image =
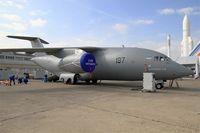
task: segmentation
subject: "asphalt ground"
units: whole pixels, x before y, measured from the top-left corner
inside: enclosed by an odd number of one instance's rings
[[[68,85],[61,83],[44,83],[41,81],[32,80],[26,86],[25,84],[12,86],[8,86],[0,85],[0,133],[134,133],[180,133],[200,133],[200,80],[190,80],[186,79],[179,82],[180,88],[175,87],[171,88],[167,88],[168,84],[165,85],[165,88],[154,93],[149,93],[141,92],[142,82],[108,81],[104,81],[100,84],[94,85],[86,85],[82,83],[75,85]]]

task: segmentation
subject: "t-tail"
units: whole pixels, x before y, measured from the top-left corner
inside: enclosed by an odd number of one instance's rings
[[[46,41],[45,41],[42,39],[38,37],[34,37],[22,36],[9,36],[11,35],[7,36],[7,37],[17,39],[26,40],[30,41],[33,48],[39,48],[44,47],[43,44],[50,44]]]

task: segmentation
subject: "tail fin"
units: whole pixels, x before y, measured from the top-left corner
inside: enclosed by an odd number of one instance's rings
[[[194,55],[200,56],[200,41],[193,49],[190,53],[189,56],[196,56]]]
[[[12,38],[25,40],[29,40],[30,41],[33,48],[44,47],[43,44],[49,44],[49,43],[45,41],[38,37],[34,37],[20,36],[8,36],[6,37]]]

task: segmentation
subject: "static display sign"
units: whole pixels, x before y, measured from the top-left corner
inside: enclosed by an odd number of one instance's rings
[[[80,61],[81,67],[85,72],[93,72],[95,69],[96,65],[96,61],[94,56],[90,53],[84,53],[82,56]]]

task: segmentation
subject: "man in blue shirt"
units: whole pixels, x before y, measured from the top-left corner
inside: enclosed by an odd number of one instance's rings
[[[14,74],[9,76],[10,86],[12,85],[12,81],[15,86],[15,75]]]

